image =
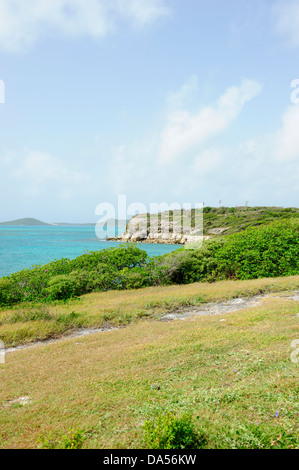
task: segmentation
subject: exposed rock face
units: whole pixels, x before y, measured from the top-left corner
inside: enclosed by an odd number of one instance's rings
[[[200,218],[193,218],[193,222],[191,222],[191,211],[182,211],[177,210],[170,213],[167,211],[160,214],[139,214],[133,217],[129,222],[124,233],[122,235],[115,238],[110,238],[107,240],[113,240],[127,242],[129,241],[133,242],[176,244],[201,243],[203,239],[202,234],[202,223],[199,223]]]

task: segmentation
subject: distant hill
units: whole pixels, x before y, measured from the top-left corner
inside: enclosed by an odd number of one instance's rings
[[[14,220],[0,223],[0,225],[5,226],[94,226],[97,224],[95,223],[53,223],[49,224],[33,218],[24,218],[20,219]],[[126,226],[129,220],[108,219],[105,223],[99,225],[116,226]]]
[[[4,222],[0,223],[0,225],[11,226],[41,226],[50,225],[39,220],[32,218],[21,218],[23,219],[19,219],[11,221]]]

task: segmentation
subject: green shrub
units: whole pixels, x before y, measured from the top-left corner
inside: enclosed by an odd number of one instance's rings
[[[143,426],[145,447],[149,449],[198,449],[202,447],[206,441],[204,432],[197,433],[192,421],[191,415],[185,414],[179,415],[169,412],[168,413],[159,415],[155,421],[148,420],[144,422]]]
[[[16,295],[18,299],[29,301],[33,301],[39,298],[45,298],[45,289],[47,286],[47,282],[49,278],[49,273],[45,266],[35,266],[31,269],[26,269],[11,275],[10,278],[13,284]]]
[[[0,280],[0,305],[8,305],[14,303],[18,301],[20,297],[16,291],[15,293],[14,285],[9,278],[3,278],[1,279]]]
[[[119,276],[120,283],[122,289],[136,289],[152,285],[149,272],[146,269],[138,267],[130,268],[126,267],[120,271]]]
[[[156,264],[155,269],[159,268],[164,284],[186,284],[199,281],[207,281],[214,280],[214,272],[217,266],[215,257],[215,253],[224,242],[225,238],[218,238],[218,239],[204,243],[201,249],[191,250],[187,250],[181,249],[162,257],[158,261],[153,260],[153,264]]]
[[[69,262],[72,270],[81,270],[85,268],[95,270],[99,267],[104,266],[108,266],[112,269],[116,270],[120,270],[126,267],[130,268],[145,265],[148,259],[146,251],[140,249],[134,244],[130,244],[126,245],[120,244],[118,248],[110,248],[95,252],[90,252],[80,256]]]
[[[46,290],[48,294],[48,298],[52,300],[60,300],[69,298],[74,296],[76,289],[76,279],[71,276],[67,275],[58,275],[50,279],[48,286]]]
[[[250,228],[243,232],[228,236],[220,249],[214,253],[217,263],[216,278],[227,279],[225,278],[250,279],[265,277],[274,277],[294,275],[299,273],[299,234],[297,230],[298,225],[288,222],[281,222],[257,228]]]
[[[119,273],[111,267],[103,265],[105,266],[100,266],[95,270],[91,271],[88,276],[86,290],[88,292],[96,291],[94,292],[111,290],[119,288],[120,283],[118,279]]]
[[[84,432],[79,429],[80,430],[72,430],[69,434],[69,435],[63,437],[61,443],[61,448],[64,449],[81,449],[84,442],[85,438]]]
[[[198,250],[178,250],[157,260],[160,269],[164,269],[164,277],[165,283],[185,284],[200,281],[212,281],[228,279],[251,279],[265,277],[272,277],[287,276],[299,274],[299,225],[297,220],[292,220],[285,222],[276,222],[267,226],[253,227],[242,232],[209,240],[203,244],[202,248]]]
[[[83,445],[85,438],[85,434],[82,430],[78,429],[79,430],[72,430],[66,435],[59,437],[51,434],[47,437],[39,436],[38,443],[42,449],[81,449]]]

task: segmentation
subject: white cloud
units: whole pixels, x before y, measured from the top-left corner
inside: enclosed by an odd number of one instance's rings
[[[141,27],[155,20],[161,16],[169,15],[170,11],[165,5],[165,0],[49,0],[0,0],[0,47],[5,50],[14,51],[29,47],[46,34],[55,32],[70,36],[85,35],[98,40],[116,29],[119,20],[125,19],[132,25]]]
[[[165,0],[118,0],[118,6],[120,14],[132,21],[137,27],[141,27],[153,21],[162,16],[170,16],[170,10],[165,4]]]
[[[15,185],[20,193],[29,196],[38,196],[46,193],[53,192],[53,196],[57,194],[61,199],[65,199],[67,195],[80,193],[83,188],[86,189],[90,183],[90,176],[81,167],[79,162],[68,163],[57,157],[45,152],[28,149],[24,149],[18,152],[9,151],[1,153],[0,164],[0,173],[6,175],[6,180]]]
[[[292,46],[299,47],[299,5],[298,0],[278,0],[274,5],[272,11],[273,19],[274,17],[275,28],[278,33],[286,37],[287,42]]]
[[[299,160],[299,105],[295,105],[288,108],[282,117],[283,124],[281,129],[278,131],[276,141],[276,148],[275,155],[277,160],[286,161],[295,160],[295,159]]]
[[[165,186],[169,196],[179,198],[192,192],[198,193],[200,184],[204,188],[213,173],[213,181],[222,178],[223,172],[229,171],[225,168],[228,160],[231,164],[231,150],[210,143],[208,139],[227,129],[241,111],[246,102],[258,94],[262,88],[258,82],[250,80],[245,80],[237,87],[231,87],[214,103],[193,113],[181,109],[186,107],[192,96],[193,100],[198,93],[197,78],[194,74],[177,92],[172,92],[167,95],[167,108],[166,117],[159,130],[150,133],[142,139],[121,146],[111,150],[110,167],[110,185],[117,193],[139,194],[156,200],[160,197],[165,197]],[[157,166],[161,161],[165,164]]]
[[[171,112],[167,118],[167,123],[161,135],[161,145],[159,153],[159,160],[164,163],[171,162],[178,157],[183,155],[187,152],[201,145],[210,138],[227,129],[230,125],[237,117],[245,104],[260,93],[262,89],[261,84],[256,81],[247,79],[242,81],[240,87],[234,86],[228,89],[219,99],[215,105],[206,106],[198,111],[193,113],[186,111],[177,111]]]

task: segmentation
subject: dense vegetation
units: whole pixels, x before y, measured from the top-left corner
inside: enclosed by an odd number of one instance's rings
[[[226,235],[244,230],[250,227],[254,227],[285,219],[294,218],[299,218],[299,208],[261,207],[221,207],[217,208],[209,207],[204,207],[203,213],[204,223],[204,234],[209,235],[210,231],[219,228],[226,228],[222,233]]]
[[[266,277],[274,277],[295,275],[299,273],[299,222],[290,220],[256,228],[250,228],[242,232],[207,241],[200,250],[179,250],[161,259],[160,264],[160,269],[164,269],[164,276],[169,282],[181,284],[199,281],[214,281],[228,279],[238,279],[242,280]]]
[[[239,233],[232,234],[225,237],[219,237],[206,241],[201,249],[193,250],[180,249],[164,256],[149,258],[146,252],[138,248],[133,244],[121,245],[117,248],[111,248],[96,252],[89,252],[73,260],[65,259],[57,260],[43,266],[36,266],[0,279],[0,305],[7,306],[26,301],[41,301],[62,300],[88,293],[117,289],[128,289],[159,285],[186,284],[198,281],[214,281],[228,279],[238,279],[242,280],[267,277],[289,276],[299,274],[299,219],[291,219],[282,222],[278,222],[256,228],[252,227]]]

